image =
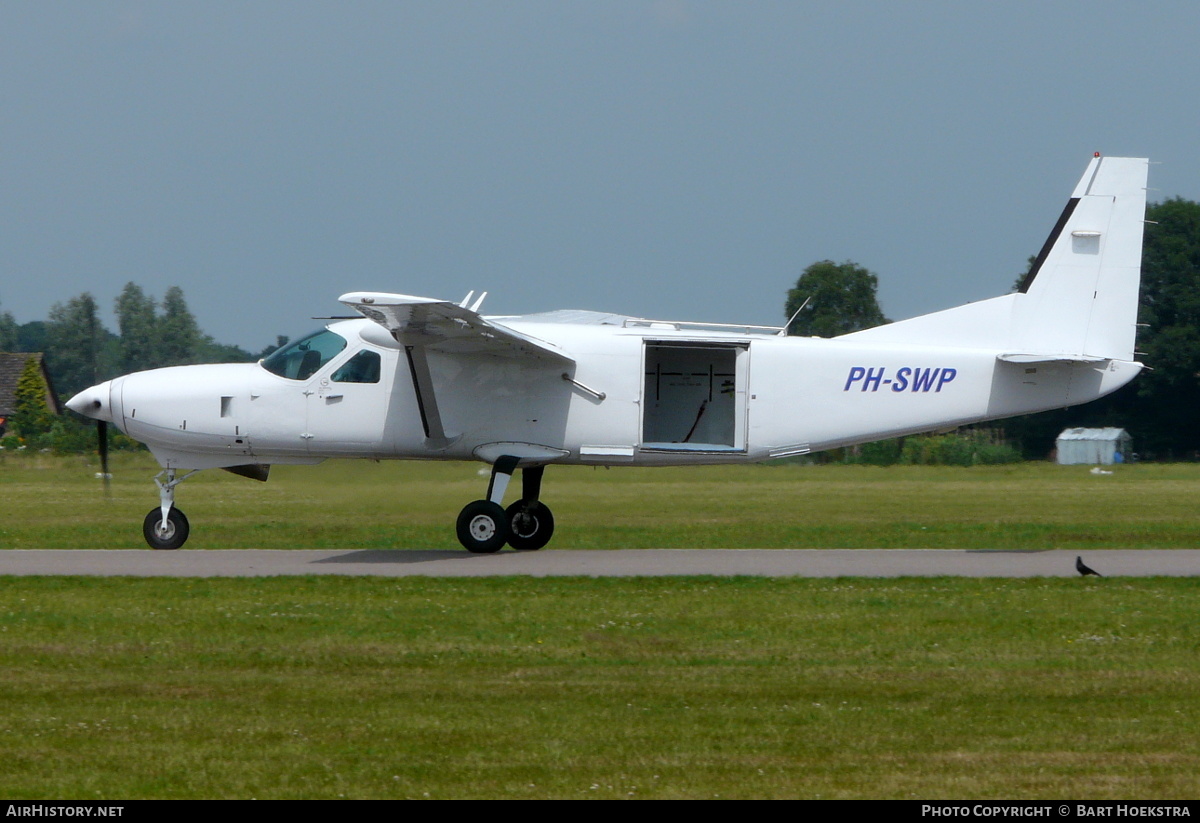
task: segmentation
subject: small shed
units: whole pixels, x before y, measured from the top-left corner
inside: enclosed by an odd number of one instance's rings
[[[1099,428],[1089,428],[1077,427],[1063,430],[1056,440],[1057,462],[1064,465],[1081,464],[1108,464],[1129,462],[1132,457],[1132,441],[1130,435],[1122,428],[1109,427]]]

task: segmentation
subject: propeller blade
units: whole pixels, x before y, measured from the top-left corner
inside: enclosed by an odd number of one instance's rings
[[[101,420],[97,420],[98,453],[100,461],[102,477],[104,482],[106,493],[109,489],[110,477],[108,459],[107,421]]]

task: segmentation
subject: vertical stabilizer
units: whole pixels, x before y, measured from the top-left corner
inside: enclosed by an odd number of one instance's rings
[[[1097,157],[1092,160],[1055,227],[1020,288],[1013,314],[1013,353],[1133,361],[1145,207],[1148,160],[1137,158]]]

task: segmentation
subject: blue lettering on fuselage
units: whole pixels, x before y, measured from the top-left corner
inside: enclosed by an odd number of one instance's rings
[[[849,370],[843,391],[849,391],[856,385],[861,392],[877,392],[885,385],[893,392],[902,392],[906,391],[927,393],[931,391],[938,393],[957,377],[957,370],[949,367],[903,367],[897,370],[893,376],[888,376],[886,367],[870,367],[854,366]]]

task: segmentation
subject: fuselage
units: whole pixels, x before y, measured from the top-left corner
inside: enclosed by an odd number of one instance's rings
[[[518,454],[527,461],[603,465],[670,465],[757,461],[1085,402],[1124,386],[1142,367],[1130,361],[1016,363],[1003,361],[995,349],[860,343],[852,340],[782,337],[752,330],[645,321],[613,315],[576,312],[488,319],[565,353],[573,364],[484,353],[426,351],[431,386],[422,391],[409,353],[376,323],[364,319],[336,323],[258,364],[224,364],[167,368],[130,374],[89,389],[71,401],[148,445],[165,468],[205,468],[314,462],[333,457],[495,461],[501,454]],[[430,436],[430,419],[436,417],[436,436]]]

